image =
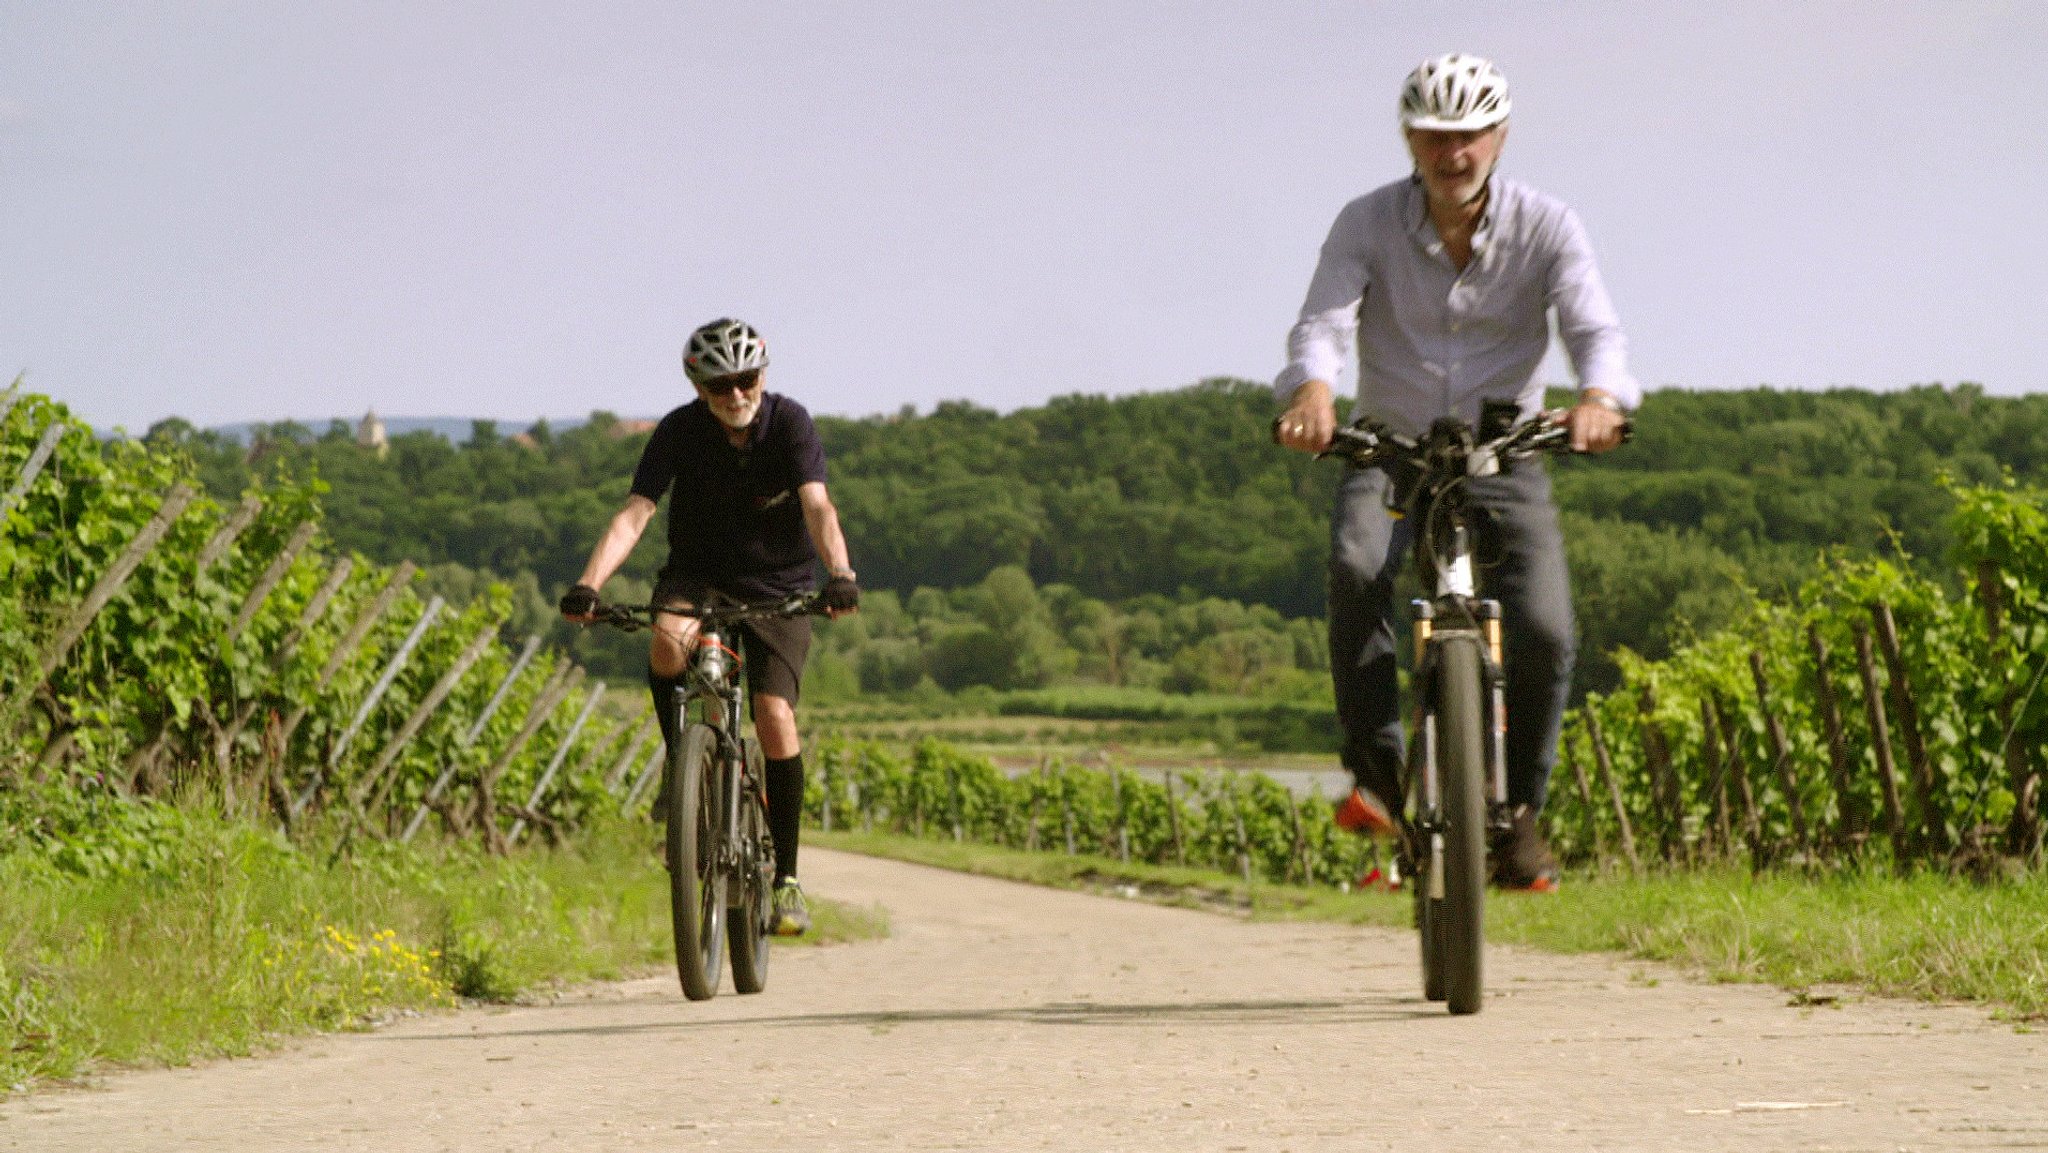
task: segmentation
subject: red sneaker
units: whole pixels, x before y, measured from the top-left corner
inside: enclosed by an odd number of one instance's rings
[[[1357,786],[1349,795],[1335,805],[1334,820],[1339,828],[1364,835],[1385,839],[1398,837],[1398,827],[1382,803],[1370,791]]]

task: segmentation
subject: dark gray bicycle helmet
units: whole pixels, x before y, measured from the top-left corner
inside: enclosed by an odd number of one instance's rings
[[[757,331],[743,321],[721,317],[700,327],[692,333],[683,352],[682,363],[687,377],[695,383],[763,368],[768,364],[765,341]]]

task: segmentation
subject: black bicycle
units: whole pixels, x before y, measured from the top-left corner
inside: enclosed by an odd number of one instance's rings
[[[1389,477],[1386,507],[1414,525],[1413,570],[1432,596],[1413,601],[1414,711],[1405,786],[1404,852],[1411,866],[1425,995],[1457,1014],[1477,1013],[1483,1001],[1483,917],[1488,845],[1511,831],[1505,767],[1505,675],[1502,654],[1502,613],[1499,601],[1477,597],[1465,489],[1467,480],[1496,474],[1516,461],[1542,452],[1570,453],[1570,434],[1560,417],[1549,413],[1520,423],[1516,404],[1488,402],[1477,430],[1456,418],[1439,419],[1420,439],[1401,435],[1366,418],[1337,430],[1325,455],[1342,458],[1355,468],[1383,468]]]
[[[656,611],[698,619],[701,631],[672,708],[680,738],[668,751],[657,811],[666,821],[665,853],[670,882],[673,929],[678,976],[687,999],[706,1000],[717,994],[725,950],[729,944],[734,988],[742,994],[765,989],[772,924],[774,852],[768,821],[763,756],[757,742],[744,735],[745,697],[742,651],[733,634],[744,621],[822,612],[816,597],[798,596],[757,604],[713,603],[690,609],[599,605],[592,615],[627,632],[651,627]]]

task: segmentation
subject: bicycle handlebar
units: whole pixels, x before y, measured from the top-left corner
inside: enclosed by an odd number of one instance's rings
[[[1501,465],[1541,453],[1571,454],[1570,431],[1560,413],[1544,412],[1489,440],[1475,442],[1468,426],[1454,420],[1441,421],[1420,439],[1394,432],[1368,417],[1335,430],[1330,446],[1316,455],[1316,460],[1338,455],[1360,469],[1403,460],[1420,465],[1431,458],[1448,463],[1447,458],[1458,457],[1466,476],[1486,476],[1497,472]],[[1632,440],[1633,421],[1623,420],[1622,441]]]
[[[593,607],[591,615],[598,622],[629,632],[652,627],[655,615],[659,613],[697,619],[712,627],[759,619],[826,614],[821,596],[813,594],[795,594],[779,600],[745,604],[680,607],[650,604],[629,606],[599,604]]]

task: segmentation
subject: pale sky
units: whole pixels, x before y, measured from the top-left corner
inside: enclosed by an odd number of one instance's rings
[[[360,415],[534,417],[661,412],[685,399],[678,348],[697,322],[738,314],[768,335],[771,385],[822,412],[863,415],[960,397],[1006,411],[1065,393],[1159,391],[1218,375],[1270,379],[1330,221],[1344,202],[1408,171],[1393,116],[1400,80],[1422,57],[1457,49],[1493,57],[1511,81],[1515,109],[1502,169],[1567,200],[1586,221],[1647,387],[1872,387],[1973,380],[2002,395],[2048,388],[2048,2],[1396,3],[1009,2],[695,3],[184,2],[0,0],[0,379],[18,373],[101,428]]]

